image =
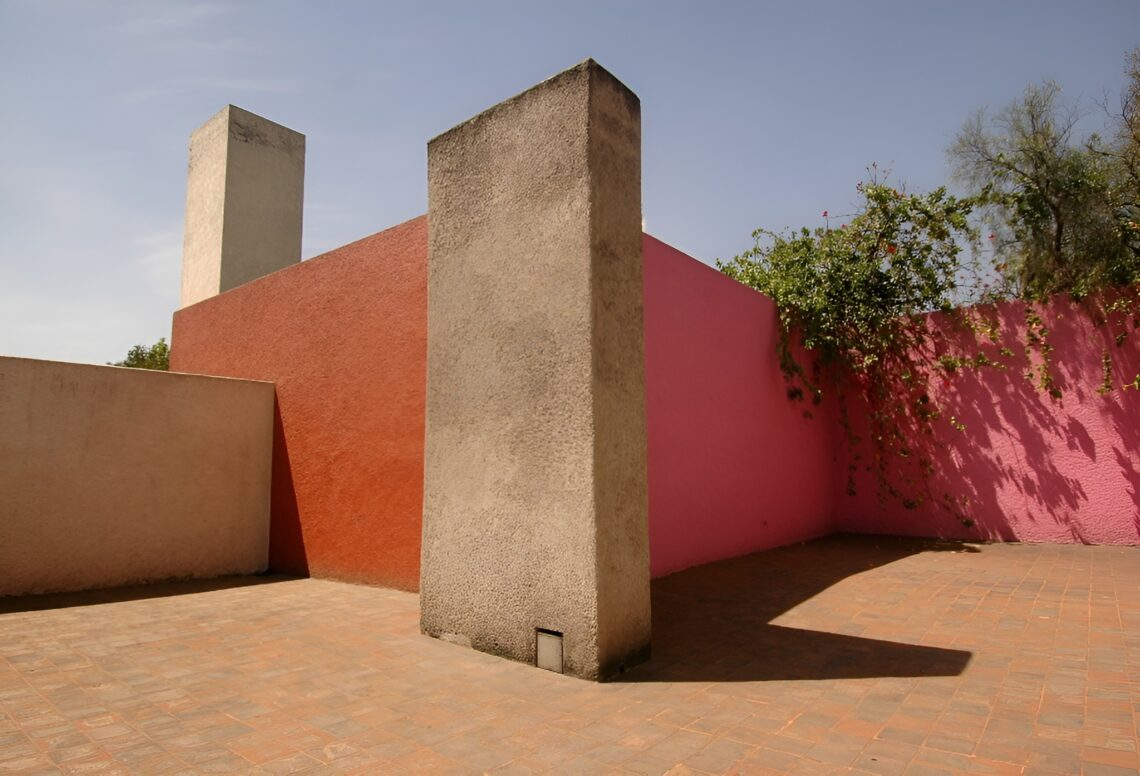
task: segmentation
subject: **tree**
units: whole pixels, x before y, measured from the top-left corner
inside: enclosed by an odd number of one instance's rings
[[[858,186],[864,202],[840,229],[824,227],[781,233],[756,230],[754,248],[717,267],[729,276],[770,296],[777,306],[782,329],[778,352],[791,398],[821,401],[828,388],[834,393],[849,447],[848,492],[853,493],[859,467],[875,474],[880,494],[899,498],[908,509],[933,500],[968,526],[973,524],[958,493],[937,492],[930,486],[942,451],[931,446],[935,422],[963,430],[965,426],[947,410],[945,387],[963,369],[1008,369],[1016,359],[989,307],[961,308],[957,305],[1016,296],[1025,299],[1027,377],[1053,398],[1062,397],[1051,371],[1049,332],[1037,303],[1060,291],[1081,298],[1097,325],[1106,325],[1117,346],[1140,326],[1140,51],[1130,54],[1129,79],[1111,139],[1073,137],[1079,115],[1059,102],[1059,87],[1051,82],[1027,88],[1022,98],[989,119],[981,110],[967,122],[948,151],[958,178],[972,188],[966,197],[953,197],[943,187],[924,195],[905,194],[876,180]],[[991,227],[992,254],[981,251],[973,217],[979,211]],[[1112,391],[1112,358],[1106,346],[1101,393]],[[1140,374],[1126,387],[1140,387]]]
[[[123,361],[116,362],[109,364],[115,366],[144,369],[165,371],[169,370],[169,347],[164,338],[160,338],[154,345],[149,347],[139,344],[132,347]]]
[[[874,180],[856,186],[864,201],[859,211],[837,229],[826,227],[781,234],[761,229],[753,233],[756,247],[717,267],[729,276],[770,296],[778,307],[783,333],[780,356],[786,372],[806,383],[806,376],[790,356],[789,339],[793,331],[803,346],[819,355],[823,366],[838,369],[840,381],[853,374],[875,375],[891,356],[914,349],[926,332],[919,320],[921,314],[935,310],[949,311],[953,306],[963,265],[959,258],[963,243],[973,243],[976,237],[967,220],[976,202],[949,195],[943,187],[927,194],[908,194]],[[817,394],[820,387],[807,384]]]
[[[1123,238],[1134,256],[1140,253],[1140,47],[1127,54],[1125,72],[1128,82],[1120,98],[1120,110],[1113,118],[1114,130],[1112,140],[1107,143],[1093,142],[1092,147],[1095,152],[1109,159],[1114,173],[1113,186],[1116,193],[1114,205],[1117,219],[1121,226]]]
[[[1095,134],[1079,144],[1074,135],[1079,113],[1059,100],[1060,87],[1052,82],[1027,87],[1022,98],[988,119],[984,111],[978,111],[962,128],[948,151],[957,179],[971,187],[973,195],[985,200],[995,265],[1003,283],[998,294],[1040,300],[1054,293],[1069,292],[1080,298],[1107,286],[1124,286],[1140,280],[1140,257],[1127,204],[1135,208],[1136,177],[1128,184],[1128,155],[1120,144],[1128,133],[1122,131],[1117,142],[1108,143]],[[1125,112],[1132,120],[1131,130],[1135,130],[1135,93]]]
[[[960,300],[960,276],[970,268],[960,258],[964,245],[976,244],[976,233],[968,222],[975,200],[953,197],[943,187],[926,194],[909,194],[874,180],[857,187],[864,200],[858,212],[836,230],[826,226],[780,234],[757,229],[754,248],[717,267],[729,276],[771,297],[777,306],[782,329],[778,353],[791,399],[803,399],[808,392],[816,404],[829,392],[836,398],[850,453],[847,492],[854,493],[854,476],[860,464],[874,471],[881,493],[897,496],[908,507],[917,506],[925,496],[904,490],[906,484],[889,482],[890,462],[915,453],[912,440],[921,438],[940,414],[928,386],[932,373],[944,369],[947,358],[957,365],[977,366],[983,356],[958,355],[937,327],[929,327],[926,312],[949,313]],[[866,428],[851,424],[848,402],[856,398],[866,409]],[[925,473],[933,464],[921,455],[918,464]],[[798,354],[792,340],[810,352]],[[864,438],[871,450],[859,452]]]

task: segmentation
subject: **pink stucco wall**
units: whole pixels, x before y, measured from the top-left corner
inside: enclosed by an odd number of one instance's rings
[[[805,404],[787,400],[784,380],[774,355],[779,328],[773,302],[647,234],[644,238],[644,290],[651,574],[655,578],[698,564],[809,539],[832,531],[835,418],[816,407],[814,419],[803,418]]]
[[[933,436],[915,441],[916,452],[930,456],[935,469],[926,486],[910,486],[909,493],[927,492],[927,502],[907,510],[898,499],[878,499],[873,476],[866,469],[874,453],[864,449],[855,480],[855,496],[846,494],[847,454],[840,456],[835,477],[838,531],[1038,542],[1137,544],[1140,539],[1140,392],[1132,389],[1100,395],[1096,389],[1103,379],[1102,355],[1106,348],[1113,356],[1113,384],[1118,387],[1140,373],[1140,331],[1135,331],[1118,347],[1112,333],[1122,330],[1119,316],[1107,326],[1093,326],[1088,315],[1064,296],[1052,300],[1043,317],[1050,330],[1055,376],[1064,396],[1056,402],[1026,379],[1024,303],[1004,303],[993,311],[1006,335],[1003,343],[1017,354],[1007,370],[986,368],[935,381],[934,394],[947,415],[956,416],[966,427],[960,432],[943,419],[935,422]],[[963,510],[976,524],[970,528],[928,500],[943,494],[964,499]],[[907,459],[890,460],[889,480],[901,484],[909,473]],[[852,416],[857,429],[865,428],[865,408],[854,407]],[[977,352],[972,335],[956,334],[958,344]],[[996,359],[998,345],[986,344],[982,349]],[[949,331],[945,318],[933,317],[933,324]]]
[[[965,370],[946,380],[939,374],[931,391],[944,412],[931,435],[911,440],[911,457],[890,461],[888,480],[926,501],[907,509],[900,499],[880,496],[871,469],[875,451],[864,446],[850,451],[836,412],[790,401],[775,355],[778,324],[773,302],[646,234],[644,271],[651,573],[656,578],[690,566],[811,538],[833,531],[1014,541],[1140,545],[1140,390],[1119,388],[1140,374],[1140,331],[1122,316],[1111,316],[1107,326],[1094,326],[1086,307],[1058,297],[1042,311],[1061,399],[1054,400],[1027,379],[1025,304],[1015,301],[982,310],[1000,323],[1002,342],[981,344],[939,315],[928,319],[960,354],[984,353],[1008,363],[1007,369]],[[974,525],[966,526],[934,502],[945,493],[958,500]],[[867,409],[852,401],[849,412],[854,432],[866,439]],[[1105,350],[1111,353],[1113,392],[1100,395]],[[935,464],[930,478],[918,477],[915,462],[924,455]],[[852,452],[859,453],[853,496],[846,491]],[[1113,336],[1126,328],[1133,333],[1118,346]],[[958,431],[944,419],[952,415],[966,427]],[[1011,358],[998,356],[1003,345],[1016,354]]]

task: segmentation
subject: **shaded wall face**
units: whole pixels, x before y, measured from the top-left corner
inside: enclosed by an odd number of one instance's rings
[[[268,384],[118,368],[0,357],[0,595],[91,589],[181,577],[207,577],[260,572],[266,568],[274,387]]]
[[[270,567],[280,571],[379,584],[410,590],[418,589],[423,473],[424,383],[426,351],[426,218],[421,217],[178,311],[174,317],[171,363],[179,371],[270,380],[276,384]]]
[[[687,567],[817,537],[832,530],[835,417],[828,409],[812,408],[815,418],[802,416],[809,405],[788,400],[786,384],[774,354],[780,330],[772,301],[646,234],[644,238],[644,293],[651,573],[656,578]]]
[[[870,466],[876,451],[859,446],[853,496],[845,493],[849,452],[845,449],[835,476],[838,528],[855,532],[1039,542],[1114,544],[1140,544],[1140,391],[1119,389],[1140,371],[1140,344],[1135,330],[1118,348],[1113,337],[1120,324],[1096,327],[1082,308],[1059,296],[1050,303],[1042,316],[1051,333],[1053,371],[1063,398],[1055,400],[1025,378],[1025,303],[1009,302],[990,309],[1005,333],[1001,344],[979,344],[973,335],[956,332],[946,317],[934,316],[930,320],[967,354],[980,351],[1011,364],[1005,371],[992,368],[964,371],[949,379],[937,374],[931,388],[945,416],[932,424],[933,435],[911,438],[912,456],[888,456],[887,481],[920,504],[908,510],[899,498],[880,499]],[[1102,354],[1107,351],[1113,362],[1112,384],[1119,388],[1106,396],[1097,393],[1103,378]],[[935,502],[946,496],[960,501],[958,507],[975,525],[966,526]],[[854,432],[866,439],[867,407],[851,404]],[[915,466],[920,456],[930,459],[934,473],[924,478]],[[965,427],[958,431],[947,422],[948,415],[956,417]],[[1002,359],[997,350],[1007,346],[1016,356]]]
[[[598,65],[587,60],[429,142],[429,330],[421,628],[426,633],[525,662],[537,661],[537,628],[562,634],[560,669],[586,679],[620,673],[647,655],[650,623],[641,277],[640,114],[638,98]]]

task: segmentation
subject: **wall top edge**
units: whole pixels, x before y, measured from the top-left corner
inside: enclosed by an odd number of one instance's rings
[[[145,369],[107,365],[60,361],[25,357],[0,355],[0,370],[8,363],[12,362],[36,365],[47,365],[72,369],[97,370],[111,370],[155,376],[156,379],[187,378],[264,385],[273,387],[275,384],[271,381],[198,374],[194,373]]]
[[[537,91],[549,88],[561,81],[579,77],[583,75],[594,76],[611,83],[624,93],[630,104],[640,111],[640,98],[626,85],[609,71],[592,58],[587,58],[581,62],[542,81],[480,112],[449,129],[431,138],[427,143],[429,147],[447,138],[457,132],[527,98]]]

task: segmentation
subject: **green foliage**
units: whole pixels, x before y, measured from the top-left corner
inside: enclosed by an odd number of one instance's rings
[[[1137,206],[1140,201],[1136,163],[1139,155],[1128,145],[1140,139],[1140,127],[1136,127],[1136,95],[1126,106],[1116,142],[1106,142],[1094,134],[1081,143],[1073,136],[1079,114],[1059,101],[1060,86],[1050,82],[1026,88],[1023,98],[998,112],[990,121],[981,110],[964,125],[948,151],[957,178],[971,188],[973,196],[986,203],[986,219],[992,231],[993,261],[1001,282],[994,296],[1012,296],[1039,301],[1062,291],[1081,298],[1104,287],[1128,285],[1140,281],[1140,229]],[[1133,76],[1140,79],[1140,67]]]
[[[1119,114],[1115,117],[1116,135],[1114,149],[1124,173],[1127,185],[1131,186],[1134,193],[1140,188],[1140,48],[1135,48],[1127,55],[1125,72],[1128,78],[1128,83],[1121,97]],[[1133,221],[1139,220],[1137,212],[1138,203],[1134,201],[1130,203]],[[1134,232],[1139,225],[1133,224]]]
[[[827,226],[784,233],[756,230],[754,248],[718,266],[728,275],[770,296],[779,308],[784,334],[780,346],[781,362],[794,384],[789,394],[802,397],[805,387],[818,399],[822,387],[790,355],[791,333],[827,367],[865,377],[874,390],[890,371],[883,366],[894,358],[897,374],[914,379],[915,370],[896,362],[900,352],[919,350],[930,334],[917,318],[928,311],[947,311],[964,300],[1015,297],[1038,301],[1063,291],[1080,299],[1105,289],[1140,284],[1140,48],[1130,54],[1130,79],[1111,144],[1094,135],[1081,145],[1072,136],[1078,115],[1059,103],[1059,87],[1052,83],[1028,87],[1022,99],[999,112],[991,124],[980,111],[965,126],[949,151],[959,178],[974,187],[969,197],[956,198],[941,188],[924,195],[905,194],[875,180],[857,187],[864,200],[858,212],[838,230]],[[1027,312],[1032,381],[1053,398],[1060,396],[1050,371],[1049,332],[1031,306]],[[981,211],[992,228],[992,266],[981,269],[978,235],[969,218]],[[1002,366],[983,355],[941,355],[943,369],[955,360],[961,367]],[[962,319],[996,343],[995,327],[976,317]],[[1000,279],[996,287],[979,282],[987,273]],[[964,244],[973,247],[966,262],[961,257]]]
[[[942,415],[928,388],[932,368],[957,369],[991,363],[982,352],[968,358],[945,350],[947,342],[926,321],[925,314],[933,311],[950,312],[959,296],[959,276],[970,269],[960,258],[963,243],[977,243],[968,219],[977,202],[948,195],[942,188],[926,194],[908,194],[875,181],[857,187],[864,200],[858,212],[837,230],[825,227],[782,234],[757,229],[754,248],[726,263],[717,262],[724,273],[772,297],[781,320],[780,363],[790,384],[789,397],[803,398],[806,390],[818,404],[828,387],[835,391],[850,452],[847,491],[854,493],[854,476],[860,465],[874,473],[881,493],[896,497],[910,510],[933,498],[959,513],[949,496],[937,496],[913,482],[895,483],[888,480],[893,460],[908,459],[925,478],[934,470],[932,459],[911,445]],[[846,390],[859,391],[868,409],[869,428],[856,430],[849,421]],[[810,352],[811,369],[805,369],[792,346],[793,336]],[[869,460],[856,453],[865,432],[873,454]],[[945,351],[941,363],[931,355],[939,349]],[[962,425],[952,416],[947,421],[958,429]]]
[[[1120,109],[1106,128],[1106,140],[1098,133],[1081,140],[1074,136],[1078,112],[1060,102],[1060,88],[1052,82],[1026,88],[1024,96],[988,120],[980,111],[967,122],[948,151],[957,177],[971,187],[973,195],[984,203],[991,234],[993,268],[1001,282],[989,294],[995,298],[1014,296],[1036,303],[1061,292],[1086,300],[1089,314],[1103,326],[1111,313],[1140,310],[1140,47],[1128,54],[1125,71],[1129,81],[1120,100]],[[1051,373],[1049,333],[1031,306],[1027,311],[1028,340],[1027,355],[1034,362],[1026,376],[1054,399],[1061,396]],[[1110,310],[1098,309],[1097,295],[1112,288],[1120,292]],[[1105,370],[1111,373],[1111,356],[1106,355]]]
[[[109,365],[134,368],[167,371],[169,367],[169,347],[164,338],[160,338],[154,345],[149,347],[139,344],[132,347],[123,361],[115,362]]]
[[[1093,151],[1109,160],[1112,178],[1114,214],[1122,232],[1122,239],[1134,258],[1140,254],[1140,48],[1135,48],[1127,55],[1125,72],[1128,82],[1120,99],[1120,111],[1113,119],[1114,129],[1112,142],[1104,143],[1095,140],[1092,145]],[[1136,282],[1139,278],[1134,263],[1131,268],[1131,279],[1125,282]]]
[[[857,213],[838,229],[824,227],[781,233],[760,229],[753,233],[754,247],[718,267],[729,276],[770,296],[778,307],[782,330],[778,354],[793,398],[821,401],[828,387],[835,392],[850,451],[847,492],[854,492],[854,475],[862,468],[876,476],[880,496],[892,496],[910,510],[928,501],[937,503],[968,527],[974,525],[961,498],[930,488],[940,451],[931,447],[933,424],[940,421],[961,432],[964,423],[941,409],[931,383],[937,375],[947,386],[955,374],[972,369],[1007,369],[1015,354],[1003,341],[997,322],[983,309],[955,309],[962,302],[1018,297],[1030,301],[1025,312],[1027,379],[1055,400],[1062,395],[1052,373],[1050,334],[1036,303],[1062,291],[1084,300],[1087,311],[1114,331],[1117,346],[1128,334],[1127,319],[1140,329],[1140,51],[1129,55],[1129,82],[1109,142],[1096,134],[1080,142],[1073,136],[1078,114],[1060,104],[1057,85],[1029,86],[1023,97],[990,120],[980,111],[962,129],[949,151],[958,179],[971,186],[967,197],[949,196],[943,187],[924,195],[906,194],[875,180],[857,187],[863,199]],[[867,408],[867,428],[854,429],[847,410],[847,391],[857,392]],[[1099,392],[1113,391],[1111,355],[1104,350]],[[961,338],[940,324],[930,326],[926,312],[951,313]],[[990,250],[982,250],[972,218],[980,214],[988,228]],[[1140,389],[1140,374],[1121,390]],[[797,356],[794,340],[807,351]],[[904,481],[891,481],[901,469]]]
[[[782,234],[761,229],[754,232],[755,247],[718,267],[727,275],[770,296],[778,307],[784,335],[781,346],[781,363],[818,397],[821,389],[797,364],[790,354],[790,333],[795,332],[801,344],[821,357],[823,365],[848,373],[874,375],[887,357],[915,347],[924,337],[925,327],[918,324],[918,315],[935,310],[947,311],[954,305],[958,275],[963,269],[959,239],[972,242],[976,237],[967,220],[976,202],[948,195],[943,187],[927,194],[908,194],[874,181],[857,187],[864,200],[860,211],[838,229],[826,227]]]

